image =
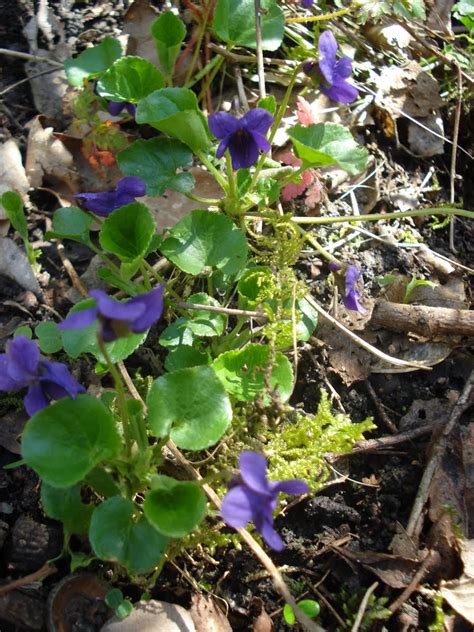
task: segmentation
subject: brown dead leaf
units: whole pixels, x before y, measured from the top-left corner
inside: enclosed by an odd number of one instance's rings
[[[350,550],[332,546],[331,548],[337,551],[342,558],[352,563],[360,564],[367,570],[371,572],[387,585],[396,589],[402,589],[409,585],[421,564],[421,560],[402,557],[401,556],[369,551],[363,552],[359,551],[355,552]]]
[[[23,198],[25,202],[27,198],[27,192],[30,187],[30,183],[23,166],[21,154],[17,144],[13,139],[9,139],[4,143],[0,144],[0,196],[7,191],[17,191]],[[7,219],[6,211],[0,203],[0,220]]]
[[[190,609],[190,613],[194,623],[197,632],[233,632],[227,617],[223,613],[216,605],[212,598],[203,595],[199,593],[195,593],[192,597],[192,604]]]
[[[252,632],[272,632],[274,628],[273,627],[273,622],[271,618],[265,610],[263,610],[253,622]]]
[[[72,192],[76,192],[78,177],[74,165],[74,157],[61,140],[55,137],[53,127],[44,128],[41,121],[41,117],[37,116],[31,121],[28,139],[26,163],[26,171],[32,186],[37,187],[42,186],[44,178],[50,178],[66,184]]]
[[[445,399],[433,398],[429,400],[413,400],[408,411],[400,420],[399,425],[399,429],[404,432],[420,426],[420,425],[437,424],[443,421],[450,413],[459,395],[459,391],[449,391]]]
[[[183,194],[173,190],[167,190],[163,197],[151,197],[145,196],[139,199],[150,209],[155,218],[157,226],[157,232],[161,233],[164,229],[173,227],[181,218],[192,210],[203,208],[203,204],[190,199]],[[224,192],[210,173],[198,167],[194,167],[188,170],[193,176],[195,180],[195,187],[192,192],[196,196],[205,198],[220,199],[224,196]]]
[[[23,412],[15,412],[13,413],[6,413],[2,418],[0,426],[0,446],[14,454],[19,455],[21,454],[21,447],[18,440],[28,420],[28,416]]]
[[[158,16],[158,14],[152,6],[149,0],[135,0],[130,7],[124,16],[123,29],[123,34],[128,35],[127,54],[140,56],[158,66],[159,64],[155,41],[151,34],[151,26]]]
[[[460,578],[446,582],[441,585],[440,591],[443,597],[455,611],[474,626],[474,540],[469,540],[463,540],[459,542],[464,571]]]
[[[429,495],[430,503],[429,516],[432,522],[439,520],[448,507],[454,512],[455,520],[465,537],[472,537],[474,530],[473,506],[474,492],[474,422],[465,427],[457,426],[451,433],[449,443],[435,472],[431,483]]]

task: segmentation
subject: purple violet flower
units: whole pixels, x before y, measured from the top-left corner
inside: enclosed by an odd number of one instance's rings
[[[98,319],[101,324],[101,337],[107,343],[132,333],[143,333],[152,326],[162,315],[164,304],[163,297],[164,285],[160,285],[149,292],[135,296],[123,303],[108,297],[106,293],[98,289],[91,290],[90,295],[96,300],[96,306],[71,313],[67,317],[58,327],[63,330],[85,328]]]
[[[29,387],[24,399],[25,409],[30,416],[49,405],[51,400],[58,400],[67,396],[74,398],[80,393],[85,392],[85,388],[74,379],[65,364],[40,359],[40,351],[36,343],[23,336],[17,336],[10,342],[5,353],[0,354],[0,391],[6,392],[17,391]]]
[[[130,116],[135,117],[137,107],[135,104],[128,102],[114,102],[112,101],[108,103],[108,112],[113,116],[118,116],[122,112],[125,107]]]
[[[230,485],[230,489],[224,497],[222,502],[221,515],[225,523],[234,528],[243,528],[248,522],[253,521],[257,530],[262,536],[269,547],[277,551],[283,550],[284,546],[283,541],[273,526],[273,512],[276,508],[278,492],[295,495],[307,493],[309,489],[306,483],[297,479],[281,481],[268,481],[266,476],[267,460],[263,455],[252,451],[242,451],[239,458],[240,474],[239,478]]]
[[[92,193],[93,192],[76,194],[72,197],[84,198],[83,207],[101,217],[106,217],[111,214],[114,210],[131,203],[135,202],[137,197],[143,197],[146,193],[146,184],[142,179],[136,176],[127,176],[118,181],[115,189],[111,191]]]
[[[233,169],[248,168],[257,162],[260,150],[267,152],[272,148],[265,135],[272,124],[273,118],[269,112],[262,108],[254,108],[239,119],[228,113],[220,112],[210,115],[208,121],[212,133],[220,142],[216,155],[220,159],[228,148],[231,157]]]
[[[359,302],[360,294],[356,288],[357,281],[361,275],[357,267],[351,264],[346,267],[344,267],[335,262],[329,262],[329,268],[334,275],[334,278],[343,302],[346,308],[350,310],[357,311],[363,314],[367,311]]]
[[[307,8],[310,8],[313,4],[313,0],[301,0],[302,7],[303,6]]]
[[[338,46],[335,38],[331,31],[327,30],[319,36],[318,47],[320,60],[318,65],[323,78],[320,85],[322,92],[335,101],[343,103],[349,103],[355,100],[358,95],[358,90],[346,80],[351,75],[352,69],[352,64],[349,56],[344,56],[337,60],[336,55]]]

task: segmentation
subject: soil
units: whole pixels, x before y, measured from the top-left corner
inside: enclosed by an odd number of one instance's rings
[[[362,565],[356,558],[361,553],[390,553],[393,539],[407,523],[429,453],[430,434],[381,452],[356,454],[337,462],[335,467],[350,477],[330,485],[316,497],[299,502],[276,520],[276,527],[288,545],[282,554],[272,554],[295,596],[317,598],[322,606],[321,624],[329,630],[350,629],[363,595],[376,579],[379,584],[375,595],[389,605],[402,591],[380,573],[382,563],[374,558]],[[20,459],[17,439],[26,420],[19,399],[1,401],[0,456],[0,583],[5,585],[38,570],[49,560],[55,559],[56,574],[3,594],[0,586],[0,632],[41,631],[46,630],[48,596],[69,572],[68,559],[61,558],[62,536],[60,524],[44,516],[39,499],[40,489],[36,475],[25,466],[3,469]],[[366,380],[347,386],[328,362],[325,347],[302,351],[299,376],[292,403],[312,412],[317,408],[320,387],[330,383],[339,396],[340,404],[356,423],[372,415],[378,428],[369,437],[388,435],[379,411],[383,409],[397,427],[414,400],[450,402],[453,392],[460,394],[474,366],[471,341],[459,340],[451,354],[429,371],[371,375],[368,379],[375,395],[375,401]],[[253,630],[253,621],[263,609],[272,616],[276,632],[291,629],[281,620],[282,603],[265,573],[247,549],[230,548],[179,560],[177,566],[167,565],[150,593],[152,597],[190,606],[192,593],[197,589],[208,590],[225,604],[233,631]],[[51,316],[48,306],[29,296],[11,280],[0,276],[0,337],[2,346],[20,324],[33,324]],[[24,152],[26,140],[25,124],[37,113],[28,81],[4,94],[0,106],[0,140],[14,137]],[[394,617],[384,623],[372,622],[361,630],[427,630],[435,615],[433,604],[427,592],[414,592]],[[84,29],[95,29],[98,40],[119,27],[126,3],[113,3],[108,15],[94,23],[83,19],[93,2],[51,3],[56,11],[68,4],[69,20],[62,14],[69,36],[78,38]],[[2,2],[0,33],[3,48],[29,52],[22,31],[32,7],[28,1]],[[54,246],[45,246],[40,263],[50,278],[45,289],[54,309],[63,314],[69,305],[65,295],[71,284]],[[403,273],[412,273],[414,263],[402,253],[375,247],[364,276],[372,289],[374,275],[397,269]],[[111,612],[85,596],[70,628],[76,632],[97,632]],[[436,588],[440,582],[460,575],[459,557],[445,554],[423,580],[425,588]],[[457,221],[455,236],[460,263],[473,265],[473,223],[465,220]],[[47,227],[45,220],[52,211],[49,194],[36,192],[34,202],[41,212],[30,217],[30,231],[34,239],[42,240]],[[96,562],[86,570],[120,588],[133,601],[141,597],[141,588],[111,574],[110,567]],[[2,55],[1,91],[26,77],[22,60]],[[446,230],[436,232],[425,226],[419,227],[430,248],[449,256]],[[77,245],[67,244],[67,255],[79,273],[86,270],[91,254]],[[380,136],[375,139],[409,175],[417,168],[415,161],[393,150]],[[460,163],[460,173],[464,178],[465,209],[472,203],[472,163]],[[473,127],[471,114],[462,115],[463,144],[467,147]],[[463,632],[472,628],[458,616],[452,618],[450,630]],[[435,163],[446,174],[450,158],[449,151]],[[430,547],[430,529],[426,526],[420,541],[422,547]],[[449,180],[443,179],[439,202],[447,199]],[[79,539],[72,542],[77,551],[87,550],[87,544]],[[461,427],[469,424],[472,405],[460,420]],[[394,572],[402,573],[400,556],[392,562]],[[76,372],[87,376],[90,367],[78,364]],[[132,359],[132,365],[143,366],[146,359],[142,356]],[[448,137],[452,119],[448,110],[446,118]],[[334,611],[347,623],[337,621]],[[303,266],[302,274],[307,274],[309,266]],[[343,555],[344,548],[353,556]]]

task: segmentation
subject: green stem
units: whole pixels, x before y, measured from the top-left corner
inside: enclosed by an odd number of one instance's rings
[[[147,268],[145,265],[145,261],[143,261],[140,265],[140,270],[143,277],[143,281],[145,288],[146,291],[150,291],[152,289],[152,285],[150,281],[150,279],[148,275]]]
[[[300,65],[298,65],[292,75],[283,99],[273,123],[270,131],[270,135],[268,139],[270,144],[271,145],[284,115],[300,69]],[[266,158],[266,154],[262,154],[258,162],[249,187],[249,191],[252,191]]]
[[[130,455],[133,441],[130,426],[130,422],[128,414],[124,386],[120,374],[115,365],[112,361],[108,352],[104,341],[99,333],[97,337],[99,349],[104,357],[108,368],[113,378],[117,394],[117,400],[121,421],[123,428],[123,433],[128,455]]]
[[[203,198],[190,193],[185,193],[186,197],[191,200],[195,201],[201,204],[203,204],[207,206],[218,206],[221,202],[222,200],[215,198]]]
[[[196,155],[207,168],[214,176],[219,184],[227,194],[229,190],[229,186],[227,182],[216,168],[204,154],[201,150],[196,150],[195,153]]]
[[[147,261],[144,261],[144,265],[146,269],[160,285],[166,282],[164,279]],[[171,288],[168,283],[166,290],[167,294],[170,294],[175,300],[180,301],[183,299]]]
[[[338,259],[334,256],[321,245],[311,234],[307,232],[299,226],[296,227],[298,231],[309,244],[323,257],[327,260],[339,263]]]
[[[427,208],[409,211],[386,213],[377,213],[366,215],[329,217],[300,217],[296,216],[291,218],[292,221],[298,224],[324,225],[340,223],[354,223],[364,221],[375,221],[389,219],[394,219],[408,217],[415,217],[435,215],[439,215],[460,216],[474,219],[474,212],[472,211],[450,207],[438,207],[434,208]],[[258,214],[250,214],[248,215],[255,218]]]
[[[215,55],[194,77],[193,79],[188,82],[186,87],[189,89],[198,82],[212,70],[217,64],[217,69],[218,71],[224,60],[224,57],[221,55]]]
[[[116,273],[121,276],[120,268],[106,255],[100,250],[91,242],[88,242],[88,247],[103,260],[110,269]]]

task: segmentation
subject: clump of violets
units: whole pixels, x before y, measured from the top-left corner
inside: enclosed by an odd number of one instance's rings
[[[338,61],[336,57],[338,45],[335,38],[331,31],[327,30],[321,34],[318,41],[319,61],[319,69],[324,81],[321,82],[321,89],[324,94],[334,100],[343,103],[349,103],[355,100],[358,95],[358,90],[351,84],[346,79],[351,76],[352,70],[352,64],[349,56],[343,56]]]
[[[146,184],[142,179],[136,176],[128,176],[121,179],[113,190],[109,191],[95,193],[91,192],[76,194],[75,197],[83,199],[83,207],[101,217],[106,217],[111,214],[114,210],[131,203],[135,202],[137,197],[143,197],[146,193]]]
[[[71,313],[58,327],[63,330],[85,328],[98,319],[100,326],[100,336],[104,342],[110,342],[133,333],[143,333],[153,325],[162,315],[164,304],[163,294],[165,285],[160,285],[149,292],[135,296],[126,302],[120,302],[111,298],[104,292],[98,289],[91,290],[90,295],[95,301],[95,306]]]
[[[108,112],[113,116],[117,116],[125,109],[131,117],[135,117],[137,107],[135,104],[128,102],[114,102],[112,101],[108,103]]]
[[[267,459],[262,455],[252,451],[242,451],[239,458],[240,476],[232,482],[229,490],[222,500],[221,515],[225,523],[234,528],[243,528],[248,522],[253,521],[256,529],[262,536],[267,545],[274,550],[281,551],[284,547],[283,541],[273,526],[273,513],[277,504],[277,497],[280,492],[293,495],[305,494],[309,491],[308,485],[303,481],[297,479],[281,481],[268,481],[266,472],[267,468]]]
[[[233,169],[248,168],[255,164],[258,160],[260,151],[267,152],[271,149],[270,144],[265,136],[273,122],[273,118],[269,112],[262,108],[256,108],[246,113],[243,117],[239,118],[227,113],[221,112],[210,115],[208,121],[212,133],[220,142],[216,154],[217,158],[221,158],[227,150],[229,150]]]
[[[364,313],[367,311],[360,303],[360,294],[356,287],[357,282],[361,274],[355,265],[351,264],[347,266],[342,266],[335,262],[329,262],[329,268],[333,274],[335,282],[338,287],[343,303],[347,309]]]
[[[23,336],[17,336],[9,344],[5,353],[0,354],[0,391],[7,392],[12,392],[27,388],[27,392],[24,398],[24,405],[27,412],[30,416],[49,405],[52,400],[58,400],[68,396],[74,398],[79,394],[85,392],[85,388],[71,375],[66,365],[61,363],[41,359],[40,351],[36,343]]]

